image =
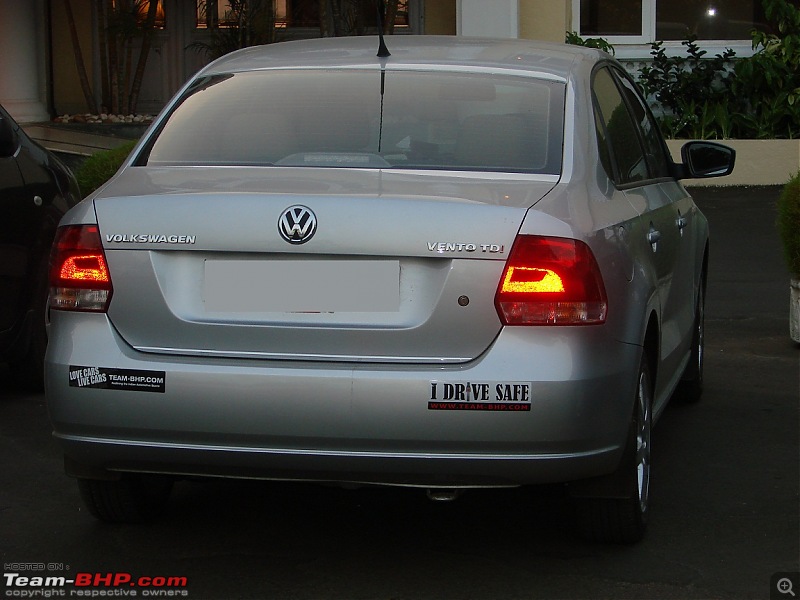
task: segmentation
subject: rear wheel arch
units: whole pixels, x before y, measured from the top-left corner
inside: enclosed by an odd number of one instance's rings
[[[706,248],[703,254],[703,264],[702,271],[700,271],[700,282],[699,284],[703,291],[703,297],[705,297],[706,292],[708,285],[708,255],[710,250],[708,241],[706,241]]]
[[[704,383],[705,309],[707,278],[707,266],[708,252],[706,247],[706,252],[703,262],[703,266],[698,283],[695,287],[695,314],[693,323],[687,364],[673,396],[677,400],[687,403],[695,403],[699,401],[703,392]]]
[[[660,348],[660,331],[658,319],[655,311],[651,311],[647,324],[643,341],[643,354],[647,362],[650,369],[651,383],[655,384],[658,374],[658,368]]]
[[[612,473],[584,480],[570,482],[568,487],[570,495],[576,498],[594,497],[609,498],[618,498],[624,496],[628,490],[627,472],[618,470]],[[659,353],[659,336],[658,316],[655,310],[651,310],[645,328],[642,344],[642,352],[636,362],[637,374],[642,363],[646,363],[649,377],[650,393],[655,389],[655,378]],[[633,412],[639,399],[637,394],[631,394],[629,411]]]
[[[701,265],[701,270],[699,274],[698,286],[702,290],[704,297],[707,290],[707,284],[709,260],[710,244],[708,240],[706,240]]]
[[[578,531],[583,537],[595,541],[622,543],[635,543],[641,539],[645,533],[649,512],[652,414],[652,395],[653,385],[647,352],[643,352],[639,361],[635,396],[631,419],[621,460],[615,472],[571,489]]]

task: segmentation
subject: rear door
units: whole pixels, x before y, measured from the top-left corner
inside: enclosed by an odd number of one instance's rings
[[[662,322],[660,357],[663,365],[658,384],[665,385],[677,371],[687,351],[693,316],[693,288],[695,253],[693,236],[688,234],[693,216],[691,199],[669,173],[669,160],[656,125],[634,85],[623,73],[614,67],[603,67],[596,72],[594,78],[595,95],[603,99],[597,103],[608,139],[609,164],[616,184],[640,214],[638,231],[633,235],[639,258],[649,265],[657,292]]]
[[[695,314],[694,294],[697,256],[695,229],[693,222],[696,212],[692,199],[681,185],[670,176],[669,161],[658,127],[633,82],[619,71],[615,70],[622,92],[628,103],[634,122],[638,127],[649,166],[652,183],[641,188],[658,237],[653,252],[659,255],[659,245],[663,249],[659,258],[664,269],[668,269],[669,285],[662,285],[663,297],[663,319],[665,326],[662,332],[662,350],[668,372],[673,373],[679,368],[687,352]]]

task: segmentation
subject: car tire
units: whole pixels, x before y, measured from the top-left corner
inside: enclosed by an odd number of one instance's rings
[[[44,390],[44,363],[48,340],[46,322],[46,314],[49,290],[49,284],[48,261],[46,256],[42,261],[37,276],[36,286],[30,302],[30,310],[33,315],[25,353],[11,361],[11,370],[14,382],[18,387],[33,392],[40,392]]]
[[[116,481],[85,479],[78,479],[78,485],[82,499],[91,514],[99,520],[115,523],[135,523],[147,521],[156,517],[164,510],[173,486],[172,478],[150,475],[128,474]]]
[[[703,393],[704,374],[705,309],[704,304],[705,299],[703,282],[701,281],[699,287],[693,330],[692,342],[690,359],[675,394],[677,400],[687,403],[695,403],[699,401]]]
[[[623,482],[626,492],[619,497],[584,497],[575,499],[576,519],[580,534],[585,538],[593,541],[630,544],[641,540],[646,528],[649,511],[649,498],[652,416],[652,396],[653,390],[650,368],[644,355],[641,362],[637,379],[636,398],[625,448],[618,470],[613,476]]]

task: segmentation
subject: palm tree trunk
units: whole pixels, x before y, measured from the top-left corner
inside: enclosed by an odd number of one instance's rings
[[[331,37],[331,28],[330,5],[329,0],[319,0],[320,37]]]
[[[109,112],[111,104],[108,64],[108,54],[106,30],[106,25],[107,21],[103,0],[91,0],[97,16],[97,30],[99,50],[101,90],[101,103],[103,112]]]
[[[399,0],[386,0],[386,9],[383,24],[383,33],[388,35],[394,33],[394,29],[395,21],[398,10]]]
[[[340,32],[341,30],[341,18],[342,14],[341,5],[341,0],[329,0],[329,4],[331,8],[331,14],[333,25],[333,35],[338,38],[341,34]]]
[[[118,42],[118,36],[112,31],[106,31],[106,44],[108,55],[110,102],[109,108],[111,112],[115,114],[119,113],[119,74],[120,68]],[[105,11],[107,28],[112,17],[115,9],[113,0],[106,0],[106,6]]]
[[[135,113],[137,109],[138,99],[141,88],[147,60],[151,46],[158,6],[158,0],[151,0],[149,4],[148,11],[144,27],[144,34],[129,97],[128,103],[130,112]]]
[[[133,37],[127,37],[124,42],[125,54],[123,69],[124,76],[122,82],[120,94],[120,101],[121,105],[120,112],[126,115],[130,113],[129,102],[129,91],[131,88],[131,74],[133,59]]]
[[[89,82],[77,32],[76,26],[70,0],[63,0],[69,29],[81,86],[84,95],[88,110],[93,114],[97,114],[97,105]]]

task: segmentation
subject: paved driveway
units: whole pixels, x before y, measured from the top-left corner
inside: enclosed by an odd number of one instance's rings
[[[171,593],[171,597],[208,598],[346,599],[667,598],[770,598],[770,581],[777,572],[798,572],[800,458],[798,411],[800,396],[800,350],[788,338],[788,282],[774,229],[776,188],[697,190],[695,196],[712,224],[712,250],[707,312],[707,388],[698,406],[669,406],[654,432],[652,524],[644,541],[633,548],[590,544],[572,537],[559,491],[546,489],[471,492],[452,504],[432,504],[419,491],[375,489],[351,490],[257,482],[180,483],[165,518],[147,526],[111,526],[95,522],[82,507],[75,484],[62,474],[60,457],[50,436],[43,397],[10,391],[7,372],[0,369],[0,556],[3,562],[2,598],[38,589],[132,596]],[[59,585],[59,580],[32,582],[34,577],[55,577],[102,584],[98,587]],[[122,586],[104,588],[117,576]],[[150,587],[132,587],[129,583],[149,583]],[[790,600],[773,589],[772,597]]]

